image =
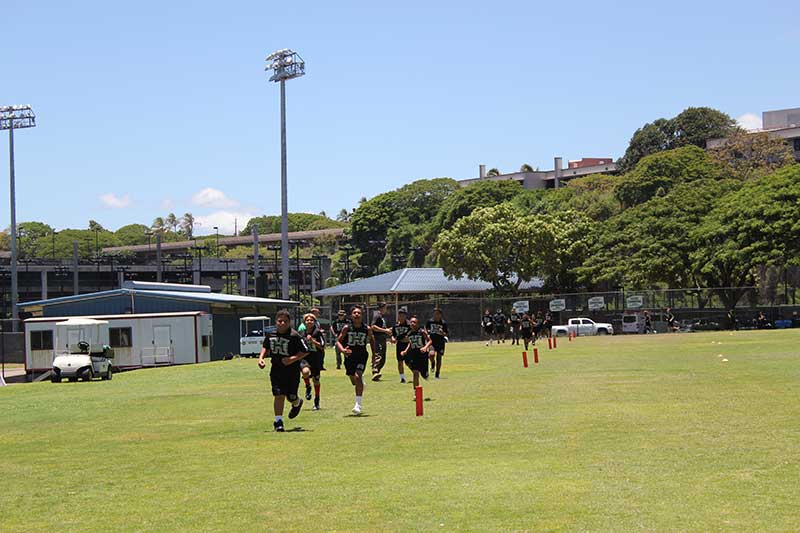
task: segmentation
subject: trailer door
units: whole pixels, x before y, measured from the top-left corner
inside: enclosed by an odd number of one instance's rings
[[[153,327],[153,338],[155,361],[156,364],[168,364],[172,363],[172,348],[171,325],[158,325]]]

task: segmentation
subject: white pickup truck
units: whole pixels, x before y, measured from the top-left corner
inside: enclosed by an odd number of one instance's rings
[[[599,335],[609,335],[613,334],[613,326],[609,323],[596,323],[592,320],[588,318],[573,318],[568,320],[568,325],[558,325],[552,327],[552,335],[557,336],[566,336],[570,333],[578,336]]]

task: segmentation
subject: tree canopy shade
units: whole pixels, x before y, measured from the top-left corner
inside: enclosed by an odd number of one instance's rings
[[[705,150],[691,145],[650,155],[642,159],[631,172],[621,177],[615,191],[615,195],[621,204],[627,207],[631,207],[645,202],[658,195],[664,196],[675,184],[701,179],[718,179],[721,174],[719,168]]]
[[[345,223],[333,220],[325,216],[319,214],[305,213],[288,213],[288,231],[292,232],[345,227]],[[276,215],[265,215],[251,218],[246,225],[239,233],[244,236],[252,234],[253,227],[257,228],[258,234],[281,233],[281,217]]]
[[[582,263],[587,251],[585,240],[590,234],[590,223],[586,217],[572,211],[549,215],[526,215],[511,203],[507,202],[496,206],[480,208],[457,221],[451,229],[443,231],[437,239],[433,250],[446,274],[456,277],[466,276],[470,279],[490,282],[498,291],[516,291],[523,280],[542,277],[546,288],[557,290],[575,286],[573,269]]]
[[[672,119],[660,118],[636,130],[631,139],[625,153],[618,163],[619,171],[626,172],[632,170],[642,158],[655,153],[685,146],[692,145],[702,148],[706,148],[706,141],[711,138],[727,137],[737,129],[734,120],[728,115],[717,110],[706,107],[689,107]]]
[[[741,289],[734,289],[753,283],[757,267],[765,265],[800,265],[800,165],[795,164],[757,180],[745,183],[742,187],[725,195],[699,224],[689,232],[689,239],[693,244],[690,254],[692,266],[708,287],[735,288],[726,291],[726,305],[734,307],[743,293]]]

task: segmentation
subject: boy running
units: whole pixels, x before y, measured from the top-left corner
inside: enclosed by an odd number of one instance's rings
[[[412,316],[410,322],[410,329],[407,336],[408,340],[408,346],[401,353],[413,374],[413,384],[415,388],[419,385],[419,379],[420,373],[424,379],[428,379],[428,362],[427,351],[431,344],[430,338],[424,330],[419,328],[419,321],[416,316]]]
[[[509,318],[508,322],[512,340],[510,341],[513,346],[514,344],[519,345],[519,327],[521,316],[515,309],[512,309]]]
[[[372,346],[372,381],[379,381],[382,376],[381,371],[386,361],[386,354],[387,348],[386,344],[388,336],[391,335],[391,329],[387,328],[384,316],[387,309],[387,304],[383,302],[379,302],[377,311],[375,311],[373,320],[370,328],[374,337],[374,343]]]
[[[344,362],[346,373],[355,389],[355,404],[352,410],[353,414],[360,415],[364,388],[363,374],[366,368],[368,360],[367,343],[371,346],[374,352],[375,340],[371,329],[362,322],[362,310],[358,307],[353,307],[351,314],[352,323],[344,326],[337,340],[337,345],[345,357]]]
[[[396,324],[391,328],[392,332],[391,337],[391,343],[396,345],[396,355],[400,379],[400,383],[406,383],[404,368],[403,357],[401,353],[408,345],[407,334],[410,330],[410,326],[406,318],[407,312],[405,308],[400,308],[398,311],[398,319]]]
[[[279,310],[276,316],[276,332],[265,335],[257,366],[262,369],[266,366],[264,358],[269,355],[271,362],[270,379],[274,403],[275,420],[273,426],[275,431],[284,432],[283,416],[284,404],[287,397],[292,406],[288,416],[291,420],[298,415],[302,407],[303,401],[297,394],[300,378],[300,360],[306,356],[308,349],[299,334],[290,327],[291,317],[289,310]]]
[[[500,342],[505,343],[505,335],[506,323],[507,319],[500,308],[498,308],[494,316],[494,329],[497,343],[499,344]]]
[[[494,331],[494,327],[493,316],[491,313],[490,309],[486,309],[483,317],[482,318],[481,323],[484,332],[488,338],[486,346],[490,345],[493,337]]]
[[[323,332],[319,326],[315,314],[309,313],[303,316],[305,340],[309,353],[300,363],[301,373],[306,386],[306,400],[311,400],[311,387],[310,380],[313,379],[314,389],[314,405],[313,410],[318,411],[320,407],[320,374],[323,369],[324,351],[324,337]]]
[[[448,339],[449,332],[447,324],[443,319],[441,309],[437,307],[433,312],[433,318],[427,322],[425,329],[429,335],[432,348],[430,352],[431,366],[431,370],[435,370],[435,379],[439,379],[442,364],[442,360],[445,350],[445,345]]]
[[[520,334],[523,339],[525,348],[526,352],[533,337],[533,323],[528,313],[524,313],[520,322]],[[533,342],[535,345],[535,340]]]

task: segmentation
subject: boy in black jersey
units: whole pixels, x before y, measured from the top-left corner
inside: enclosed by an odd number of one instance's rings
[[[305,340],[309,353],[300,363],[301,373],[306,385],[306,400],[311,400],[311,389],[310,380],[313,380],[314,394],[314,405],[313,410],[320,410],[320,375],[323,368],[324,354],[323,350],[325,345],[323,333],[314,314],[308,312],[303,318],[305,328],[301,334],[305,334]]]
[[[285,400],[288,399],[292,406],[288,416],[291,420],[298,415],[304,401],[297,396],[300,378],[300,365],[299,361],[307,355],[308,349],[299,334],[290,327],[291,316],[288,310],[280,310],[276,316],[276,333],[266,334],[258,360],[258,366],[263,369],[266,365],[264,358],[269,355],[271,362],[270,379],[274,401],[274,412],[275,416],[274,429],[280,432],[284,432],[283,413]]]
[[[342,354],[335,342],[344,326],[350,323],[350,320],[347,318],[346,313],[343,309],[340,309],[337,314],[337,318],[331,325],[331,331],[333,334],[336,356],[336,369],[341,369],[342,359]]]
[[[401,353],[408,345],[407,334],[410,330],[410,326],[406,318],[407,312],[405,308],[400,308],[398,311],[398,316],[397,323],[391,328],[392,332],[391,337],[391,343],[396,345],[396,356],[401,383],[406,383],[403,358]]]
[[[509,318],[508,322],[511,335],[511,344],[514,345],[514,344],[519,345],[519,327],[521,316],[516,310],[517,309],[512,309]]]
[[[490,310],[486,309],[481,321],[484,333],[487,335],[488,339],[486,343],[486,347],[490,345],[493,337],[494,331],[494,320]]]
[[[337,340],[337,345],[345,356],[344,363],[346,372],[355,388],[355,404],[352,410],[353,414],[360,415],[364,386],[363,375],[368,363],[367,344],[374,350],[375,343],[372,331],[362,320],[362,310],[358,307],[354,307],[351,312],[352,324],[345,325]]]
[[[428,377],[428,361],[427,352],[431,344],[430,338],[426,331],[419,328],[419,321],[416,316],[412,316],[410,320],[410,329],[407,335],[408,345],[401,353],[406,363],[413,373],[413,384],[415,388],[419,385],[419,379],[420,373],[426,380]]]
[[[382,376],[381,372],[386,360],[387,344],[387,339],[391,334],[391,329],[387,328],[384,316],[387,310],[387,304],[379,301],[378,308],[374,313],[374,317],[370,328],[373,334],[374,339],[374,343],[372,347],[372,381],[379,381]]]
[[[505,343],[505,339],[506,323],[507,319],[502,310],[498,308],[494,316],[494,329],[496,340],[498,344],[502,341],[502,343]]]
[[[432,366],[431,370],[435,370],[435,379],[439,379],[442,364],[442,360],[445,350],[445,345],[448,339],[449,331],[447,324],[443,319],[441,308],[435,308],[433,312],[433,318],[427,322],[425,329],[429,335],[431,343],[430,357]]]
[[[526,313],[524,313],[520,321],[520,334],[524,341],[525,350],[527,351],[530,344],[533,338],[533,322],[530,316]],[[533,342],[535,345],[535,340]]]

